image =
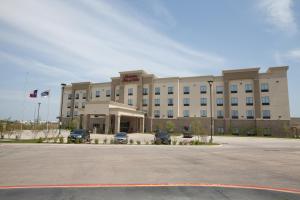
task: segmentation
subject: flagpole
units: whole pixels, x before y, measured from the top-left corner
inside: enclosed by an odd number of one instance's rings
[[[50,89],[47,97],[48,98],[47,101],[47,107],[48,105],[47,112],[47,133],[49,130],[49,117],[50,103]]]
[[[24,111],[25,113],[25,102],[27,93],[26,88],[28,81],[28,76],[29,72],[26,72],[25,80],[24,89],[24,93],[22,105],[21,120],[21,133],[23,129]]]

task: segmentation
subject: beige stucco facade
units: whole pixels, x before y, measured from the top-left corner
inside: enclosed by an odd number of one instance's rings
[[[131,117],[144,121],[138,123],[140,128],[142,123],[145,131],[153,131],[156,125],[165,121],[171,120],[178,126],[188,118],[202,121],[205,127],[211,128],[207,124],[208,119],[213,118],[214,122],[214,132],[227,132],[233,129],[239,129],[244,125],[250,128],[265,128],[272,129],[272,125],[271,121],[275,121],[285,129],[289,124],[290,117],[288,91],[287,78],[287,66],[280,67],[270,67],[266,72],[260,73],[258,68],[250,68],[235,70],[224,70],[221,76],[212,76],[176,77],[159,78],[142,70],[120,72],[119,77],[113,77],[111,82],[101,83],[92,83],[88,82],[80,83],[73,83],[63,88],[62,109],[62,117],[65,122],[75,119],[79,119],[81,127],[90,129],[93,127],[87,126],[87,117],[94,118],[97,116],[110,116],[115,122],[119,114],[128,117],[127,121],[124,119],[122,123],[127,125],[133,123]],[[208,81],[213,81],[211,89]],[[94,126],[99,126],[95,122]],[[272,132],[276,132],[275,128]]]

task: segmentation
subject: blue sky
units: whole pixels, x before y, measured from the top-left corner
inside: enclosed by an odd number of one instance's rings
[[[110,81],[110,77],[117,76],[119,71],[138,69],[142,69],[159,76],[220,75],[223,69],[250,67],[260,67],[262,72],[271,66],[289,65],[289,87],[291,116],[300,116],[300,96],[298,88],[300,72],[300,1],[286,0],[222,0],[190,0],[186,1],[176,0],[133,0],[123,1],[113,0],[101,1],[87,0],[83,1],[69,0],[62,1],[58,0],[2,0],[0,4],[0,65],[1,69],[0,90],[0,118],[6,118],[30,120],[33,116],[36,101],[23,97],[32,89],[46,90],[51,89],[50,106],[50,119],[54,120],[59,113],[60,91],[60,82],[68,83],[82,81],[90,81],[95,82]],[[41,103],[41,117],[45,120],[47,111],[47,99],[39,99]],[[24,103],[24,116],[21,114]]]

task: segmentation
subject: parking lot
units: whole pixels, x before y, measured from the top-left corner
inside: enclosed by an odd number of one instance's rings
[[[213,137],[220,145],[206,146],[130,145],[102,145],[80,144],[0,144],[0,185],[68,184],[131,184],[146,183],[150,184],[165,183],[197,183],[220,184],[237,184],[300,189],[300,140],[294,139],[235,137],[220,137]]]

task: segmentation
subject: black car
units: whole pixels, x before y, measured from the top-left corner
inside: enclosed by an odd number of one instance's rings
[[[159,131],[161,132],[157,132],[155,135],[155,136],[154,140],[155,144],[171,144],[171,139],[170,135],[166,132]]]
[[[83,129],[75,129],[74,131],[73,129],[68,137],[68,141],[75,142],[76,140],[82,143],[87,142],[91,141],[90,140],[90,134],[87,130]]]
[[[119,132],[115,134],[114,137],[114,143],[117,144],[127,144],[128,142],[128,136],[126,132]]]

